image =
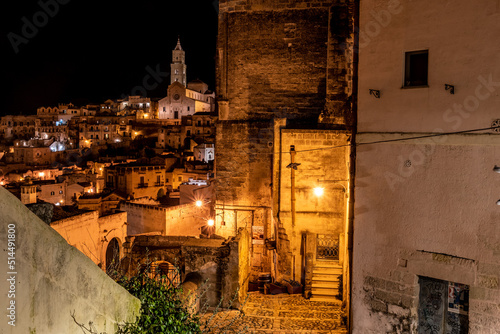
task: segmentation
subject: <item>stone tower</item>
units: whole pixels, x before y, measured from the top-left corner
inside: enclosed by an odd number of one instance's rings
[[[185,63],[185,51],[181,48],[180,37],[175,48],[172,52],[171,75],[171,83],[178,82],[185,86],[187,85],[186,76],[186,69],[187,67]]]
[[[355,56],[353,51],[355,12],[355,0],[220,0],[219,23],[217,49],[216,78],[219,119],[216,136],[216,227],[219,234],[227,235],[246,228],[252,235],[249,263],[250,279],[256,279],[260,272],[270,272],[275,279],[291,279],[303,282],[306,291],[310,290],[312,272],[317,256],[316,235],[324,234],[339,245],[342,254],[336,261],[345,274],[348,269],[347,239],[348,223],[347,202],[350,198],[350,151],[349,140],[355,124],[353,101],[355,89],[353,83]],[[297,154],[296,161],[302,165],[296,172],[295,187],[291,187],[291,169],[286,166],[290,164],[292,145]],[[310,197],[310,186],[320,180],[327,194],[322,200]],[[291,191],[296,188],[296,209],[291,207]]]
[[[36,203],[37,201],[36,184],[35,186],[31,181],[31,179],[28,183],[21,185],[21,201],[24,205],[28,204]]]

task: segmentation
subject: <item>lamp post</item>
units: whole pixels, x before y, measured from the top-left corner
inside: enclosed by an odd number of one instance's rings
[[[296,214],[295,206],[296,202],[295,195],[295,171],[300,164],[295,162],[295,157],[296,153],[294,144],[290,146],[290,151],[291,163],[285,167],[291,169],[291,212],[292,228],[296,227],[295,226],[295,212]]]

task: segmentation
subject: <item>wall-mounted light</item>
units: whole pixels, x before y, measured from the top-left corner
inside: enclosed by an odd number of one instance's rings
[[[500,173],[500,167],[496,165],[495,165],[493,169],[494,172],[499,173]]]
[[[369,90],[370,95],[372,95],[376,98],[380,98],[380,90],[370,89]]]
[[[500,206],[500,201],[499,199],[496,203],[496,204]]]
[[[324,188],[322,187],[317,187],[313,188],[314,195],[318,197],[321,197],[324,193]]]
[[[446,84],[445,85],[445,90],[449,91],[451,93],[449,94],[454,94],[455,90],[455,89],[454,85]]]

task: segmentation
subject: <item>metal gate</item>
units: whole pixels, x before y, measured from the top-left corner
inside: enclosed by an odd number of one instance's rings
[[[317,234],[317,247],[316,258],[318,259],[339,260],[339,240],[338,235],[328,234]]]

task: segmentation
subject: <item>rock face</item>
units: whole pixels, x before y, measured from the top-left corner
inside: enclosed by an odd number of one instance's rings
[[[42,221],[4,188],[0,187],[0,211],[2,215],[0,221],[0,242],[2,246],[0,261],[3,274],[9,275],[10,281],[2,280],[1,288],[3,296],[7,293],[7,299],[4,298],[4,307],[11,307],[9,317],[10,324],[2,323],[2,333],[75,333],[82,331],[71,315],[80,323],[88,326],[90,320],[99,332],[115,333],[118,323],[134,321],[139,312],[140,302],[112,280],[86,256],[70,245],[54,230]],[[8,263],[9,258],[15,261]]]
[[[38,203],[34,204],[30,204],[26,206],[37,216],[48,225],[51,223],[53,215],[53,205],[49,203]]]

